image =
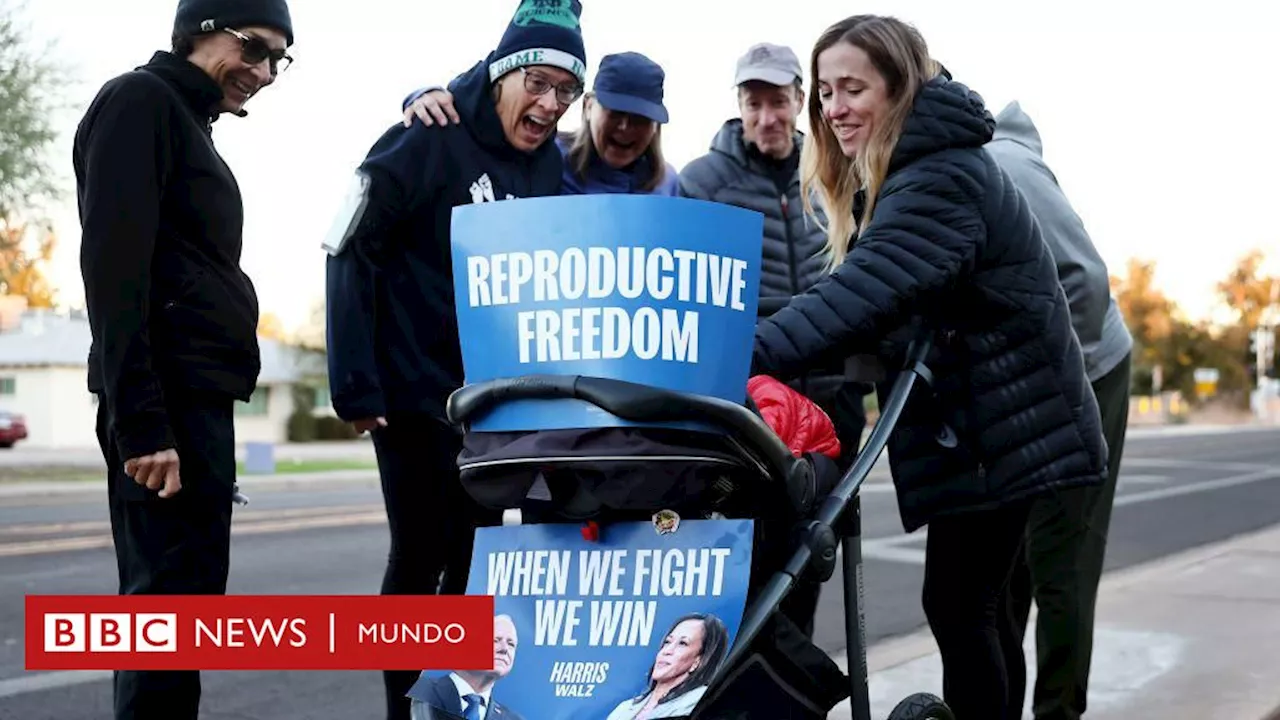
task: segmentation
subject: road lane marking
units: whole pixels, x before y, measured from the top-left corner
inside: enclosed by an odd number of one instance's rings
[[[288,518],[369,512],[381,510],[384,506],[378,503],[352,506],[325,506],[268,510],[237,511],[233,516],[233,523],[256,522],[263,520],[276,520]],[[46,535],[95,531],[110,532],[110,521],[94,520],[53,523],[35,523],[17,524],[0,527],[0,536],[9,535]]]
[[[1273,467],[1247,473],[1209,480],[1184,484],[1117,496],[1113,506],[1122,507],[1139,503],[1156,501],[1180,496],[1217,490],[1270,480],[1280,479],[1280,469]]]
[[[386,521],[385,512],[380,510],[376,512],[353,513],[246,523],[232,523],[231,536],[281,533],[299,530],[378,524]],[[8,543],[0,544],[0,557],[23,556],[113,547],[113,538],[109,536],[94,536]]]
[[[1135,465],[1152,468],[1229,471],[1248,472],[1270,469],[1274,466],[1261,463],[1247,463],[1206,460],[1202,461],[1165,458],[1135,457],[1123,456],[1122,465],[1127,467]],[[1121,477],[1125,476],[1122,470]]]
[[[1122,494],[1115,498],[1113,507],[1122,507],[1188,495],[1224,489],[1271,480],[1280,480],[1280,469],[1268,468],[1262,470],[1203,481]],[[922,540],[927,537],[927,528],[910,535],[899,535],[863,540],[863,558],[918,565],[925,565],[926,552]]]
[[[0,699],[28,693],[61,688],[101,681],[110,681],[114,675],[111,671],[55,671],[51,672],[32,673],[0,681]]]
[[[1120,486],[1132,484],[1163,484],[1169,482],[1170,478],[1166,475],[1147,475],[1135,474],[1131,475],[1122,473],[1120,477]]]

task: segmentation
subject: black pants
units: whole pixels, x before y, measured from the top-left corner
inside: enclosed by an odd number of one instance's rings
[[[386,427],[374,430],[373,437],[390,531],[390,550],[381,590],[383,595],[465,595],[476,526],[501,524],[501,512],[483,511],[461,487],[457,463],[462,437],[444,421],[426,416],[389,417]],[[387,720],[409,720],[411,704],[405,695],[417,678],[419,671],[384,671]]]
[[[159,498],[157,493],[135,483],[123,470],[124,460],[117,451],[116,434],[100,397],[96,434],[107,466],[109,510],[117,560],[120,594],[225,594],[228,576],[232,495],[236,472],[232,399],[165,388],[167,409],[180,461],[181,492],[168,499]],[[183,720],[197,717],[201,695],[200,674],[193,671],[119,671],[114,674],[114,716],[119,720]]]
[[[995,510],[967,513],[933,520],[929,525],[923,595],[924,611],[940,651],[943,669],[943,695],[958,720],[1018,720],[1018,710],[1009,707],[1010,674],[1015,669],[1006,666],[1005,640],[1011,636],[1007,606],[1008,580],[1018,554],[1029,511],[1029,502],[1015,502]]]
[[[1127,426],[1130,383],[1130,357],[1126,357],[1117,367],[1092,385],[1100,407],[1108,454],[1108,479],[1104,485],[1070,490],[1045,497],[1033,505],[1025,539],[1025,548],[1014,571],[1009,597],[1012,633],[1008,663],[1018,662],[1020,668],[1026,667],[1021,650],[1033,597],[1038,609],[1036,635],[1037,674],[1032,707],[1036,720],[1077,720],[1085,713],[1093,640],[1094,615],[1110,520]],[[1023,671],[1011,689],[1011,700],[1020,707],[1024,701],[1026,678]]]

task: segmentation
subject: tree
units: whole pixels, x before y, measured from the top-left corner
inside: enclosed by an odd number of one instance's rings
[[[1237,322],[1231,329],[1229,352],[1243,367],[1241,375],[1247,385],[1256,384],[1258,369],[1256,351],[1250,351],[1250,333],[1261,328],[1264,316],[1270,306],[1280,302],[1280,275],[1266,274],[1263,269],[1266,258],[1261,249],[1255,249],[1241,257],[1226,278],[1217,285],[1219,298],[1235,315]],[[1265,358],[1263,372],[1270,372],[1273,358]]]
[[[1179,325],[1177,306],[1155,285],[1155,261],[1134,258],[1127,261],[1127,275],[1123,279],[1111,278],[1111,285],[1119,308],[1134,339],[1134,386],[1141,392],[1149,392],[1153,384],[1153,377],[1158,367],[1163,372],[1168,372],[1167,361],[1170,350],[1169,342]]]
[[[1271,300],[1273,278],[1262,274],[1263,253],[1254,250],[1242,257],[1230,274],[1217,285],[1219,296],[1236,314],[1239,322],[1225,327],[1216,327],[1206,322],[1192,323],[1186,320],[1175,303],[1156,287],[1154,261],[1135,259],[1129,261],[1125,279],[1112,278],[1112,289],[1134,339],[1134,388],[1139,394],[1153,391],[1153,375],[1158,367],[1162,375],[1161,389],[1181,391],[1186,398],[1195,398],[1194,372],[1198,368],[1216,368],[1219,372],[1218,391],[1244,398],[1243,392],[1250,387],[1254,359],[1248,355],[1248,334],[1255,326],[1263,310]]]
[[[33,49],[28,43],[29,31],[18,23],[18,8],[4,0],[0,0],[0,107],[5,109],[0,115],[0,216],[7,217],[44,199],[52,199],[59,195],[47,152],[57,136],[53,118],[61,103],[56,90],[65,84],[59,81],[60,68],[47,58],[56,57],[49,49]]]
[[[1240,324],[1250,329],[1257,327],[1264,311],[1274,300],[1273,294],[1276,287],[1280,287],[1280,276],[1264,274],[1262,270],[1266,257],[1259,248],[1247,253],[1237,261],[1236,265],[1225,279],[1217,284],[1218,295],[1225,305],[1232,310]]]
[[[259,337],[275,340],[283,343],[287,342],[287,334],[285,331],[283,323],[278,316],[273,313],[267,312],[260,315],[257,333]]]
[[[0,217],[0,295],[14,295],[26,297],[29,308],[53,308],[56,292],[48,281],[44,271],[45,266],[51,261],[56,244],[56,237],[51,227],[33,227],[28,224],[11,224],[9,218]],[[30,252],[27,240],[34,234],[35,252]]]
[[[294,343],[300,347],[322,353],[326,352],[326,306],[322,299],[313,304],[309,321],[295,333]]]
[[[43,274],[43,265],[49,259],[56,244],[53,234],[43,221],[41,206],[61,196],[47,152],[57,136],[53,120],[61,106],[59,90],[67,85],[63,69],[48,58],[58,57],[53,48],[34,48],[27,42],[32,33],[18,23],[19,8],[6,0],[0,0],[0,170],[0,289],[10,293],[27,295],[31,307],[47,307],[53,304],[53,292]],[[33,233],[36,247],[33,253],[27,241]]]

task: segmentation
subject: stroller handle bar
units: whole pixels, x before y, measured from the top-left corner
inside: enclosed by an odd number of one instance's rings
[[[803,464],[762,418],[747,407],[714,397],[676,391],[620,380],[590,376],[534,374],[523,376],[496,379],[464,386],[453,392],[448,399],[447,412],[450,422],[459,425],[502,402],[524,399],[576,399],[585,401],[621,419],[633,422],[699,422],[715,426],[734,435],[763,461],[774,478],[784,481],[806,471]]]

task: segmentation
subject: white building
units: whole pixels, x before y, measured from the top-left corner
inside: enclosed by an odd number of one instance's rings
[[[27,419],[28,437],[21,446],[48,448],[96,447],[95,425],[97,398],[87,389],[87,358],[92,339],[87,318],[83,313],[64,314],[38,310],[23,310],[9,297],[0,299],[0,408],[21,414]],[[292,389],[299,382],[318,388],[315,408],[329,407],[323,356],[265,338],[260,338],[262,365],[257,391],[248,403],[235,403],[237,442],[286,442],[288,419],[294,408]]]

